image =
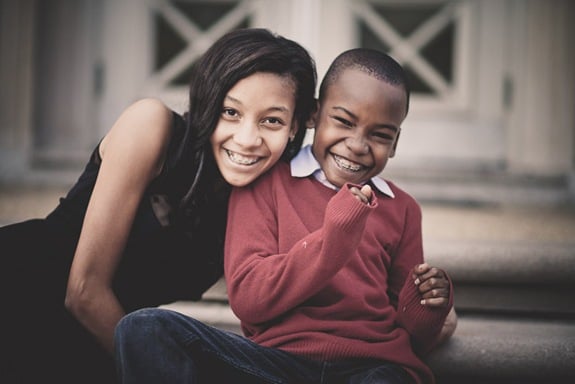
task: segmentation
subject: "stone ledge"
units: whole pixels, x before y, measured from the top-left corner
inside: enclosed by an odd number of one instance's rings
[[[498,316],[477,316],[460,314],[456,331],[452,338],[432,352],[425,360],[432,368],[438,377],[438,384],[467,383],[465,384],[502,383],[551,383],[574,382],[575,378],[575,321],[548,320]],[[225,302],[179,302],[162,307],[178,311],[220,328],[240,333],[239,321]]]
[[[568,318],[575,319],[575,301],[573,297],[574,286],[543,284],[538,285],[506,284],[469,284],[455,281],[454,286],[455,307],[461,313],[513,314],[517,316],[524,316],[534,318]]]
[[[219,328],[228,330],[238,334],[242,334],[240,327],[240,322],[227,303],[219,301],[215,301],[201,300],[203,301],[196,302],[180,301],[166,305],[160,306],[161,308],[170,309],[185,314],[203,322]]]
[[[446,269],[454,281],[463,281],[467,283],[524,284],[535,284],[544,283],[573,285],[575,273],[575,243],[546,243],[522,241],[504,241],[500,242],[463,240],[465,241],[426,241],[424,247],[426,261],[432,265]]]
[[[477,382],[492,383],[498,380],[502,383],[557,383],[567,380],[572,383],[575,378],[575,322],[521,319],[516,318],[460,316],[457,329],[452,338],[432,352],[426,359],[438,377],[442,378],[440,384],[455,382],[452,378],[472,378]]]
[[[575,243],[565,243],[487,242],[465,240],[459,241],[441,241],[427,241],[424,250],[427,263],[443,268],[449,273],[457,287],[492,287],[496,289],[510,291],[516,290],[535,291],[546,287],[554,296],[557,292],[572,293],[575,287]],[[227,302],[226,284],[222,278],[203,295],[204,299]],[[575,308],[574,301],[571,306]]]

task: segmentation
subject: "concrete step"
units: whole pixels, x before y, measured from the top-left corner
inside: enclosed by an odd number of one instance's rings
[[[453,164],[452,169],[432,167],[428,167],[424,164],[420,164],[407,168],[391,167],[384,172],[386,176],[408,191],[422,203],[443,201],[450,202],[455,201],[477,203],[514,204],[539,205],[573,203],[575,199],[575,191],[572,179],[566,176],[552,176],[516,174],[503,170],[467,168],[458,164]]]
[[[490,184],[488,189],[480,180],[463,183],[459,180],[445,187],[444,183],[429,182],[416,185],[419,190],[412,189],[408,184],[398,183],[422,201],[425,255],[428,263],[447,269],[455,283],[455,304],[460,320],[453,339],[429,356],[429,363],[440,376],[439,384],[475,384],[556,383],[575,382],[575,323],[573,294],[575,265],[575,205],[554,205],[558,201],[562,201],[564,188],[560,181],[530,183],[527,187],[517,180]],[[47,214],[68,189],[61,182],[54,186],[41,183],[32,187],[0,185],[0,225]],[[213,325],[239,333],[239,322],[227,304],[225,284],[222,279],[208,291],[201,302],[177,302],[164,307],[183,312]],[[529,189],[528,196],[520,196],[524,187]],[[526,201],[532,203],[514,205]]]
[[[501,284],[568,284],[575,283],[575,236],[572,242],[545,242],[524,240],[516,241],[452,240],[448,241],[436,240],[430,240],[424,243],[425,257],[429,263],[445,268],[455,281],[463,281],[472,283]]]
[[[528,384],[532,383],[549,384],[575,382],[575,322],[571,321],[515,318],[517,317],[460,315],[457,328],[452,338],[435,350],[425,359],[437,376],[439,384],[481,384],[485,383],[494,384]]]
[[[458,312],[511,314],[535,317],[575,318],[575,302],[573,295],[575,288],[575,243],[565,242],[550,243],[509,241],[490,242],[469,240],[463,241],[428,241],[425,245],[426,260],[432,265],[446,269],[454,282],[455,305]],[[205,300],[227,302],[225,283],[222,279],[204,295]]]
[[[455,334],[449,341],[435,350],[425,359],[437,376],[439,384],[539,384],[575,382],[575,300],[571,297],[575,289],[573,276],[575,248],[571,242],[533,243],[511,241],[490,243],[467,241],[455,242],[439,241],[426,243],[426,257],[430,263],[448,269],[455,284],[455,304],[459,319]],[[164,307],[179,311],[218,327],[241,334],[238,320],[227,304],[225,281],[221,279],[205,294],[203,301],[197,303],[183,302],[174,303]]]
[[[425,359],[437,376],[439,384],[504,384],[548,384],[574,382],[575,378],[575,322],[571,320],[537,319],[498,315],[494,316],[459,314],[458,326],[452,338],[429,354]],[[219,301],[208,300],[196,303],[182,302],[174,303],[163,307],[181,312],[212,325],[240,334],[239,321],[226,303]]]
[[[575,301],[572,296],[575,289],[575,242],[554,242],[545,243],[529,241],[507,241],[506,242],[467,241],[428,241],[425,245],[426,259],[431,264],[445,269],[451,275],[455,288],[455,304],[458,311],[491,313],[524,314],[531,316],[559,316],[575,318]]]

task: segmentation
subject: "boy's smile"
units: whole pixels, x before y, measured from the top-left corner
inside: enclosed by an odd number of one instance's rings
[[[355,163],[346,159],[343,157],[333,154],[333,158],[335,161],[336,165],[345,171],[355,172],[359,172],[362,168],[364,168],[361,164]]]
[[[361,185],[383,171],[389,158],[394,156],[401,124],[406,114],[406,93],[402,87],[389,84],[357,69],[347,69],[329,86],[316,116],[316,126],[313,147],[313,154],[320,164],[328,180],[338,188],[347,182]]]

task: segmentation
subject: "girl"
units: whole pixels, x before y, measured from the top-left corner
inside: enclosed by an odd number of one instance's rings
[[[1,329],[7,334],[2,343],[6,359],[0,370],[4,382],[38,382],[50,378],[59,383],[113,382],[113,334],[116,324],[126,312],[183,299],[196,300],[222,275],[222,257],[228,198],[231,186],[246,186],[269,169],[280,159],[289,160],[300,148],[305,133],[304,124],[315,110],[316,67],[308,52],[295,42],[261,29],[244,29],[231,32],[219,39],[195,64],[189,91],[189,109],[182,117],[152,98],[141,100],[128,107],[95,149],[84,171],[66,196],[46,218],[34,219],[0,228],[0,243],[4,251],[1,296],[9,314],[2,317]]]

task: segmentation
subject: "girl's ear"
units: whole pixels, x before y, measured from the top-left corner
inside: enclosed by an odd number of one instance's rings
[[[294,140],[298,130],[297,124],[294,124],[291,129],[290,132],[289,137],[289,141],[290,143]]]

